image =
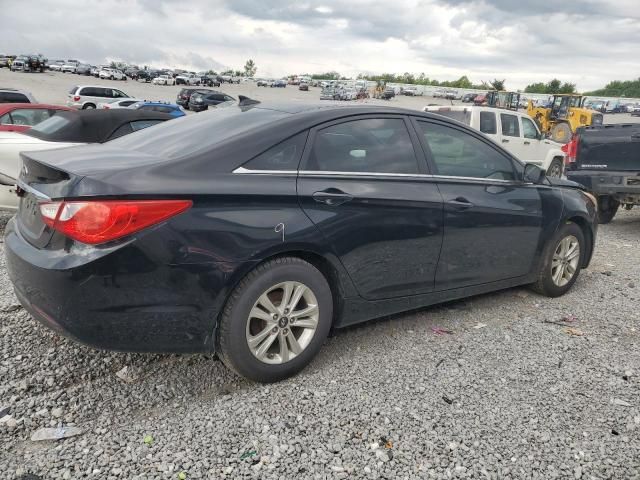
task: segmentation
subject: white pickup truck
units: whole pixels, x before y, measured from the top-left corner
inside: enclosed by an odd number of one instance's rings
[[[177,85],[181,84],[190,85],[199,85],[201,81],[201,78],[195,74],[191,73],[184,73],[175,77],[175,84]]]
[[[526,163],[533,163],[546,170],[548,176],[559,177],[563,175],[565,154],[561,149],[562,145],[547,139],[543,136],[533,120],[529,115],[515,111],[479,106],[426,106],[423,111],[439,114],[459,121],[483,133],[517,158]]]

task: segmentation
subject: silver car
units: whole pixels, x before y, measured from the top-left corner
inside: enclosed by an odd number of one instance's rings
[[[68,95],[67,106],[82,109],[95,109],[101,103],[105,103],[130,98],[130,96],[118,89],[113,88],[100,85],[87,85],[83,86],[75,86],[69,91]]]

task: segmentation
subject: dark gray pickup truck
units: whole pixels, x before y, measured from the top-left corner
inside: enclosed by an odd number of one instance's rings
[[[599,223],[610,223],[621,205],[628,209],[640,204],[640,124],[619,124],[579,128],[574,137],[563,149],[567,154],[565,173],[568,179],[581,184],[598,198],[598,211]]]

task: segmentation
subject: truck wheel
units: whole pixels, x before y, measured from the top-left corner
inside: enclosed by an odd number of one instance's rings
[[[571,138],[572,134],[571,129],[569,125],[565,123],[558,123],[551,129],[552,140],[563,144],[568,142]]]
[[[598,199],[598,224],[606,224],[610,223],[616,214],[619,208],[620,204],[617,200],[609,196],[600,196]]]
[[[558,158],[554,158],[551,163],[547,171],[547,176],[560,178],[562,176],[563,170],[563,164],[562,160]]]
[[[538,275],[538,280],[530,287],[536,292],[549,297],[558,297],[565,294],[574,284],[580,272],[585,251],[585,245],[584,235],[580,227],[574,223],[564,223],[545,247]]]

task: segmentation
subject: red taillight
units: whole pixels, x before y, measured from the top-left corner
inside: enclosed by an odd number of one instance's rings
[[[157,224],[188,209],[193,205],[191,200],[152,200],[128,201],[106,200],[104,201],[76,201],[46,202],[40,204],[40,211],[45,224],[69,237],[87,244],[98,244],[114,240],[141,230],[152,225]]]
[[[81,97],[77,95],[76,95],[73,97],[73,101],[80,101]]]
[[[561,147],[561,150],[566,154],[565,159],[565,164],[567,165],[576,161],[577,151],[579,139],[579,135],[574,135],[571,141]]]

